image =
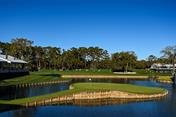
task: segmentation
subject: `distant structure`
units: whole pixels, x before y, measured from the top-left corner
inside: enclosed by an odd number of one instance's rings
[[[173,68],[173,65],[171,64],[165,64],[155,63],[151,65],[150,69],[154,70],[158,72],[167,72],[165,73],[169,72],[172,72]],[[176,64],[174,65],[176,66]],[[176,68],[176,67],[175,67],[175,68]]]
[[[27,67],[27,62],[16,58],[12,56],[8,55],[5,55],[0,53],[0,80],[13,77],[23,75],[29,74],[29,71]]]

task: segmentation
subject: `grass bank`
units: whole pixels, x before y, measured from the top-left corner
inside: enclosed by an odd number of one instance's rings
[[[45,82],[52,81],[65,80],[67,79],[61,79],[60,75],[57,70],[40,70],[42,71],[35,72],[31,72],[30,75],[20,77],[9,79],[5,79],[7,80],[0,81],[0,86],[16,85],[19,84],[35,83]]]
[[[173,82],[171,78],[171,76],[158,76],[160,77],[156,80],[160,82],[173,83]]]
[[[0,100],[0,104],[15,104],[17,105],[27,103],[43,100],[44,100],[57,97],[59,96],[63,96],[75,94],[83,92],[90,92],[107,91],[118,91],[130,93],[135,94],[144,94],[148,95],[157,94],[162,94],[168,91],[162,88],[148,87],[133,85],[129,84],[125,84],[107,83],[76,83],[72,85],[74,88],[69,90],[61,91],[55,93],[44,95],[27,98],[12,100],[6,101],[8,100]]]

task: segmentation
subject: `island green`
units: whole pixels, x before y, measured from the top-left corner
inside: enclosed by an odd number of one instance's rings
[[[0,100],[0,104],[14,104],[18,105],[31,102],[42,100],[48,99],[60,96],[72,95],[73,94],[84,92],[88,92],[105,91],[118,91],[130,93],[137,94],[144,94],[148,95],[157,94],[162,94],[168,91],[162,88],[151,87],[139,86],[130,84],[126,84],[108,83],[74,83],[76,84],[72,84],[73,89],[62,91],[61,91],[54,93],[45,95],[30,97],[31,98],[26,98],[11,100]]]

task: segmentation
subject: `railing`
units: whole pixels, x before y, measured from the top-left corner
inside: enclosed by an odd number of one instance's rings
[[[173,70],[173,67],[152,67],[149,69],[158,70]],[[176,70],[176,67],[175,68]]]

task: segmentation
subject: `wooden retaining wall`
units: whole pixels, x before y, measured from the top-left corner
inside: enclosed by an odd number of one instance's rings
[[[110,98],[115,99],[115,98],[118,99],[144,99],[144,100],[148,99],[152,99],[162,97],[168,94],[168,91],[162,94],[155,94],[149,95],[139,94],[135,94],[123,92],[117,91],[106,91],[102,92],[84,92],[76,94],[68,95],[64,96],[60,96],[48,99],[41,100],[33,102],[23,104],[23,106],[29,107],[36,106],[52,104],[58,103],[56,104],[69,103],[73,102],[73,100],[84,100],[89,99],[87,100],[102,99]]]
[[[29,87],[34,86],[42,86],[52,84],[66,83],[70,83],[72,81],[70,80],[66,80],[64,81],[51,81],[45,82],[31,83],[17,84],[16,87],[19,88]]]
[[[162,80],[157,80],[157,82],[161,83],[165,83],[172,84],[174,82],[170,81]]]

